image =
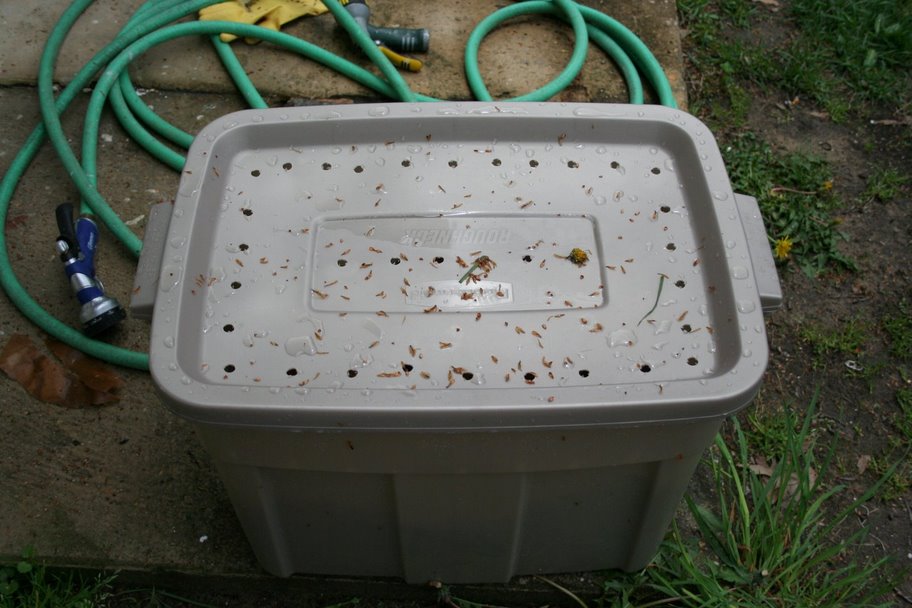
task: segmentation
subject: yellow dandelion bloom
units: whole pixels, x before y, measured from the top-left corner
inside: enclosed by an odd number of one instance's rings
[[[834,185],[833,180],[826,180],[822,185],[822,190],[827,191],[828,191],[832,190],[833,186]]]
[[[774,246],[774,255],[777,260],[784,260],[788,258],[794,242],[787,236],[785,236],[776,240]]]

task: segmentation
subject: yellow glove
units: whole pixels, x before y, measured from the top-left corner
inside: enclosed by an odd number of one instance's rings
[[[277,31],[285,24],[300,17],[308,15],[318,15],[327,11],[326,7],[318,0],[251,0],[247,2],[240,0],[217,3],[204,8],[199,11],[199,20],[226,21],[259,25]],[[238,37],[232,34],[224,33],[219,36],[223,42],[230,42]],[[259,41],[248,37],[247,42],[252,44]]]

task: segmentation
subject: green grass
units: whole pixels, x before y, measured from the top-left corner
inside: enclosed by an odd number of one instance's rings
[[[611,608],[668,605],[694,607],[865,606],[890,605],[878,601],[893,585],[886,559],[864,562],[854,561],[852,552],[863,540],[865,531],[855,518],[855,510],[878,494],[895,470],[887,468],[880,480],[854,502],[839,499],[844,487],[830,481],[830,468],[838,446],[835,441],[822,449],[823,456],[819,458],[813,430],[814,408],[812,403],[801,421],[787,411],[780,459],[768,467],[757,467],[751,455],[754,447],[735,420],[732,447],[719,435],[708,458],[715,489],[716,503],[706,506],[687,496],[687,506],[697,526],[697,535],[686,532],[677,524],[653,564],[640,573],[608,581],[602,604]]]
[[[834,327],[827,326],[817,322],[810,322],[803,325],[799,332],[800,337],[812,348],[814,356],[812,364],[815,369],[821,369],[826,367],[834,357],[853,360],[863,353],[869,330],[868,325],[862,320],[855,317]]]
[[[883,327],[889,338],[889,344],[890,354],[897,359],[905,361],[912,360],[912,307],[904,300],[897,305],[895,313],[884,317],[882,321]]]
[[[50,573],[42,566],[33,562],[27,552],[16,564],[0,565],[0,608],[102,608],[110,597],[110,587],[113,577],[102,577],[86,578],[75,572],[59,573]]]
[[[695,95],[692,109],[726,125],[727,129],[745,122],[751,86],[781,91],[780,99],[803,98],[817,103],[837,121],[862,113],[873,104],[899,105],[900,111],[908,111],[912,100],[912,77],[908,68],[912,60],[912,9],[907,1],[885,0],[791,0],[781,3],[787,19],[783,26],[796,31],[771,44],[767,35],[771,19],[769,10],[761,9],[752,0],[678,0],[679,17],[694,47],[687,58],[701,76],[691,88]]]
[[[905,186],[909,181],[909,177],[892,168],[885,168],[881,167],[875,169],[873,173],[867,178],[866,187],[862,197],[862,203],[879,202],[887,202],[892,201],[901,195]]]
[[[794,260],[807,275],[815,276],[831,268],[855,270],[855,263],[839,251],[839,242],[846,238],[838,229],[838,221],[831,216],[839,202],[833,194],[833,179],[828,164],[820,158],[800,153],[777,153],[758,136],[752,133],[745,133],[733,138],[728,145],[723,145],[722,152],[735,191],[749,193],[757,197],[770,238],[773,242],[788,238],[793,244],[788,257],[780,261]]]

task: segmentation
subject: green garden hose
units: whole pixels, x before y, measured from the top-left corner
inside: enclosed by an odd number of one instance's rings
[[[117,119],[134,140],[159,161],[180,172],[185,158],[171,146],[187,149],[194,137],[161,118],[140,99],[128,75],[129,63],[155,45],[183,36],[209,35],[222,62],[244,99],[253,108],[267,107],[229,45],[217,37],[223,32],[264,40],[321,63],[384,96],[402,101],[438,101],[411,91],[402,76],[337,0],[323,0],[334,17],[379,70],[380,76],[306,41],[267,28],[230,22],[198,21],[170,24],[220,0],[147,0],[118,34],[81,69],[55,100],[53,92],[53,72],[59,51],[72,26],[93,0],[74,0],[54,27],[43,52],[38,75],[38,92],[43,121],[31,133],[0,182],[0,224],[5,225],[16,186],[44,142],[49,139],[82,198],[84,212],[96,215],[133,255],[139,255],[142,241],[123,223],[98,191],[96,171],[97,139],[102,108],[109,101]],[[542,14],[568,22],[574,33],[574,49],[566,67],[548,84],[511,101],[547,101],[571,83],[583,67],[589,38],[616,62],[627,84],[631,103],[643,103],[641,72],[663,105],[676,107],[671,87],[655,57],[635,35],[610,17],[570,0],[532,0],[502,8],[480,22],[469,38],[465,53],[466,77],[474,97],[485,102],[492,99],[477,63],[478,50],[486,35],[509,19],[522,15]],[[59,340],[100,360],[137,369],[148,369],[148,355],[89,338],[51,315],[26,292],[11,267],[4,231],[0,230],[0,284],[10,299],[28,319]],[[85,118],[80,160],[70,148],[59,119],[75,96],[97,76]]]

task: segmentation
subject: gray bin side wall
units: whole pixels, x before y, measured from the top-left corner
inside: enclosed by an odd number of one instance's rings
[[[681,424],[597,429],[454,433],[302,432],[197,426],[219,470],[248,539],[264,569],[282,577],[295,573],[397,576],[417,585],[435,579],[450,583],[505,582],[514,575],[616,568],[631,571],[644,567],[654,555],[705,447],[710,444],[722,421],[717,419]]]

